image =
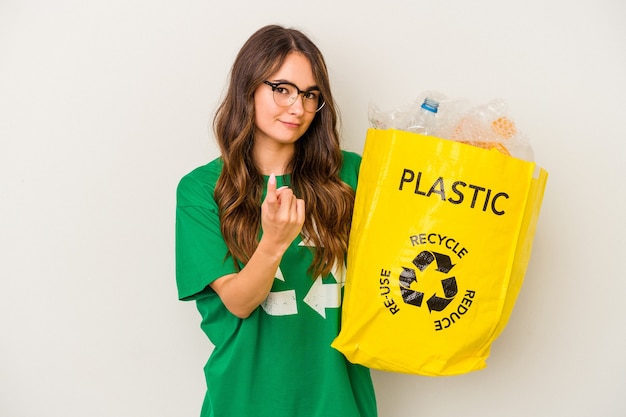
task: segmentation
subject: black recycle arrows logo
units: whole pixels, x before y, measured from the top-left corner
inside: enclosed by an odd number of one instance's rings
[[[418,281],[415,269],[403,267],[399,280],[401,293],[404,302],[417,307],[421,307],[425,293],[410,289],[411,284]],[[419,271],[423,272],[434,262],[437,266],[436,271],[446,275],[454,266],[448,255],[427,251],[422,251],[412,261]],[[430,312],[435,311],[442,311],[452,302],[458,291],[458,289],[455,276],[441,279],[441,283],[443,291],[443,297],[439,297],[435,292],[426,302]]]

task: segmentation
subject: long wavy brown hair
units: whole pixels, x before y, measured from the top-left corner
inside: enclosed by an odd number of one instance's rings
[[[260,29],[251,36],[239,52],[232,67],[227,93],[214,118],[213,126],[223,162],[223,168],[215,188],[214,196],[219,208],[221,230],[230,254],[238,265],[247,263],[257,247],[261,229],[261,202],[264,184],[264,177],[255,164],[252,153],[255,129],[254,92],[265,80],[278,70],[291,52],[300,52],[310,61],[316,83],[325,102],[324,107],[317,113],[305,134],[297,140],[293,157],[288,166],[291,177],[291,187],[296,195],[306,203],[306,216],[302,234],[314,246],[312,263],[309,270],[315,277],[328,274],[335,265],[342,266],[347,247],[354,200],[354,190],[338,178],[343,161],[337,128],[338,112],[332,96],[326,64],[320,51],[308,37],[298,30],[271,25]]]

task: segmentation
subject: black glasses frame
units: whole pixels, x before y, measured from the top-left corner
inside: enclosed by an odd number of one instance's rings
[[[283,107],[288,107],[294,104],[298,96],[301,95],[304,99],[304,94],[314,91],[320,92],[318,88],[314,88],[304,91],[300,90],[298,86],[290,82],[282,82],[274,83],[266,80],[264,83],[272,88],[273,94],[280,85],[287,85],[291,86],[295,88],[297,92],[296,99],[293,99],[290,104],[284,106],[277,103],[275,103]],[[320,93],[319,99],[321,100],[321,104],[319,106],[314,112],[317,112],[323,108],[325,104],[325,102],[323,98]]]

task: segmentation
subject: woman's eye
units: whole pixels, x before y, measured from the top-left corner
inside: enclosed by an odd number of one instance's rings
[[[286,87],[277,86],[275,91],[279,93],[280,94],[289,95],[291,94],[290,90]]]
[[[306,99],[315,100],[318,98],[319,94],[319,92],[315,91],[305,92],[305,97]]]

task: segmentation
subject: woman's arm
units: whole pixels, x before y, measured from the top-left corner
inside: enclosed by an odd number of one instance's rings
[[[229,311],[240,318],[246,318],[263,302],[269,293],[279,265],[283,255],[293,240],[298,236],[304,223],[305,209],[304,201],[296,197],[290,188],[286,187],[276,188],[276,179],[273,173],[268,180],[267,194],[261,208],[262,237],[257,248],[248,262],[240,272],[224,276],[211,283],[211,287],[219,296]]]

